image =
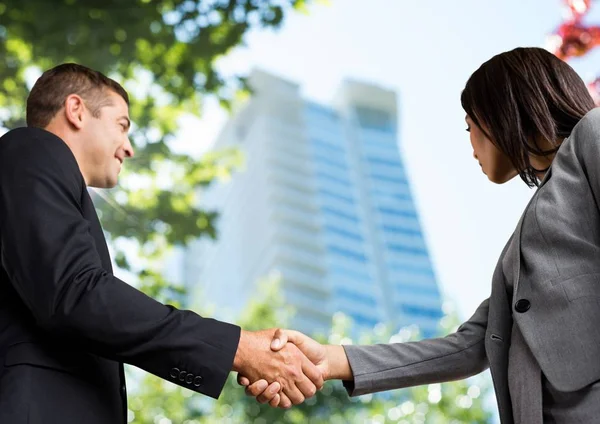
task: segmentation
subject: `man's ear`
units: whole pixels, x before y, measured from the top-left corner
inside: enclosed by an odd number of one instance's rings
[[[70,94],[65,101],[64,110],[65,116],[67,121],[77,129],[81,129],[83,127],[84,113],[86,107],[84,101],[79,95],[75,94]]]

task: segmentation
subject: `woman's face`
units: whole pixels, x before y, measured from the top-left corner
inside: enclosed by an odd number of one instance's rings
[[[473,148],[473,156],[479,163],[483,172],[488,178],[491,181],[498,184],[502,184],[514,178],[518,173],[506,155],[497,148],[485,134],[480,127],[476,125],[468,115],[465,118],[467,125],[467,130],[470,135],[470,141]]]

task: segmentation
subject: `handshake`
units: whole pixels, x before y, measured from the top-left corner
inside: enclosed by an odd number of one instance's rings
[[[271,329],[256,332],[242,331],[232,370],[238,372],[238,383],[246,388],[246,394],[255,397],[259,403],[269,403],[272,407],[289,408],[293,405],[301,404],[304,400],[313,396],[321,389],[325,380],[334,379],[352,380],[352,374],[343,346],[323,345],[302,333],[291,330]]]

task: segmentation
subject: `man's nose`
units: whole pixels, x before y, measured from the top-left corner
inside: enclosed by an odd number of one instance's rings
[[[133,148],[129,139],[127,139],[127,141],[124,146],[125,156],[130,158],[134,157],[135,153]]]

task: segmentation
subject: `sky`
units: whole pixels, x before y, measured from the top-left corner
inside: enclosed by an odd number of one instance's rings
[[[311,5],[308,15],[291,13],[280,30],[255,30],[247,36],[245,46],[233,51],[218,63],[225,74],[247,73],[253,68],[259,68],[298,83],[304,97],[326,104],[330,103],[338,86],[346,78],[362,80],[395,90],[399,96],[399,144],[405,163],[428,246],[442,293],[462,318],[468,318],[491,291],[491,278],[497,259],[533,192],[518,177],[503,185],[496,185],[488,181],[473,158],[459,96],[468,77],[484,62],[496,54],[521,46],[546,46],[547,37],[560,23],[565,11],[561,0],[510,0],[496,1],[464,0],[452,1],[334,0]],[[196,155],[210,148],[228,115],[209,101],[201,120],[183,120],[178,144]],[[569,62],[587,82],[600,73],[600,52],[593,51],[585,57]],[[600,24],[600,8],[593,3],[585,22]]]

